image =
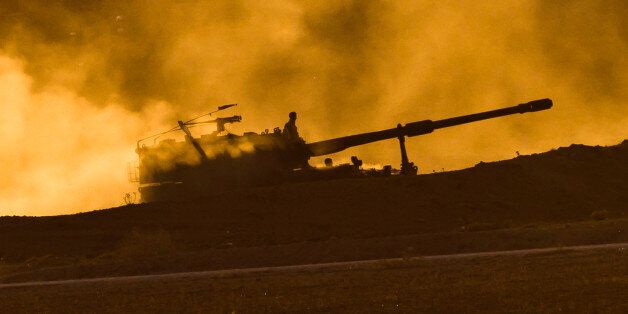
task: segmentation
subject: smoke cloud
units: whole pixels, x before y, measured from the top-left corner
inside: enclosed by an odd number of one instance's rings
[[[251,1],[131,1],[29,0],[0,3],[0,176],[0,215],[24,214],[33,215],[68,213],[120,204],[123,194],[137,188],[126,181],[126,163],[135,159],[135,140],[173,126],[175,121],[210,111],[219,104],[238,102],[237,113],[244,117],[243,124],[230,126],[233,132],[258,131],[283,125],[290,110],[299,112],[299,132],[308,142],[385,128],[422,119],[441,119],[547,97],[554,99],[556,107],[549,111],[509,117],[443,130],[406,141],[410,158],[419,165],[421,173],[462,168],[479,162],[514,157],[516,150],[524,155],[574,143],[609,145],[622,141],[628,129],[628,64],[628,6],[625,1],[512,1],[505,3],[462,1],[340,1],[310,2],[285,0]],[[398,143],[388,141],[358,147],[330,156],[341,161],[355,154],[367,163],[399,165]]]

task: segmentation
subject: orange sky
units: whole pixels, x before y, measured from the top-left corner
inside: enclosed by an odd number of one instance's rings
[[[282,0],[254,1],[103,1],[87,4],[83,1],[24,1],[0,5],[0,163],[0,215],[43,215],[69,213],[119,205],[124,194],[137,188],[126,180],[126,163],[135,159],[134,144],[137,139],[174,125],[177,119],[196,116],[224,103],[239,102],[230,114],[243,114],[244,122],[231,128],[234,132],[257,131],[283,125],[290,110],[299,112],[299,129],[305,140],[312,141],[385,128],[417,120],[446,118],[547,97],[554,99],[555,107],[549,111],[509,117],[439,131],[407,141],[408,153],[423,173],[438,169],[457,169],[485,161],[515,157],[515,151],[529,154],[575,143],[612,145],[628,137],[628,65],[628,4],[624,1],[510,1],[502,5],[491,1],[412,1],[327,1],[320,3]],[[369,164],[399,164],[398,142],[388,141],[347,150],[332,157],[341,162],[356,154]]]

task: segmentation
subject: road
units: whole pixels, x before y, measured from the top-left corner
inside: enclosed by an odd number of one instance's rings
[[[588,245],[531,249],[503,251],[481,252],[456,254],[424,256],[370,260],[299,265],[220,270],[188,272],[163,274],[95,278],[51,281],[41,281],[17,283],[0,284],[0,288],[27,287],[61,285],[70,285],[88,283],[96,283],[135,282],[167,279],[204,278],[223,278],[278,273],[300,273],[324,271],[337,271],[359,269],[382,263],[393,263],[405,261],[438,260],[444,260],[465,259],[483,257],[510,256],[540,254],[579,251],[604,250],[624,250],[628,248],[628,243],[613,243],[609,244]]]

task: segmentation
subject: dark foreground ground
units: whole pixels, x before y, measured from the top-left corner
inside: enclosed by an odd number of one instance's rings
[[[44,312],[181,312],[204,312],[209,311],[221,313],[256,312],[286,312],[291,313],[310,312],[441,312],[448,313],[471,312],[579,312],[627,313],[628,309],[628,251],[619,249],[544,254],[435,260],[417,260],[371,263],[353,268],[321,271],[292,271],[220,277],[196,276],[129,280],[110,282],[83,282],[60,285],[0,288],[0,302],[7,313],[23,311]]]
[[[547,247],[628,242],[628,140],[614,147],[593,147],[578,145],[495,163],[481,163],[472,168],[459,171],[417,176],[342,180],[278,186],[222,193],[187,202],[140,204],[73,215],[46,217],[0,217],[0,283],[101,277],[272,266]],[[194,310],[209,306],[222,309],[269,309],[293,312],[303,309],[371,311],[378,308],[418,310],[440,309],[458,311],[468,307],[482,310],[584,310],[593,309],[626,310],[627,257],[617,252],[556,254],[522,258],[506,257],[401,266],[365,270],[185,281],[128,283],[122,285],[15,288],[0,290],[0,305],[12,300],[12,306],[45,310],[67,302],[79,310],[103,305],[113,309],[149,307],[175,309],[183,304]]]

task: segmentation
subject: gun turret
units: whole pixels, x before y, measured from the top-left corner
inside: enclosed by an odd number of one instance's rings
[[[320,156],[339,152],[348,148],[388,139],[397,138],[410,137],[432,133],[434,130],[499,117],[518,113],[520,114],[550,109],[553,104],[551,99],[540,99],[510,107],[473,114],[433,121],[427,120],[412,122],[405,125],[394,128],[378,131],[347,136],[333,139],[310,143],[306,145],[310,157]]]

